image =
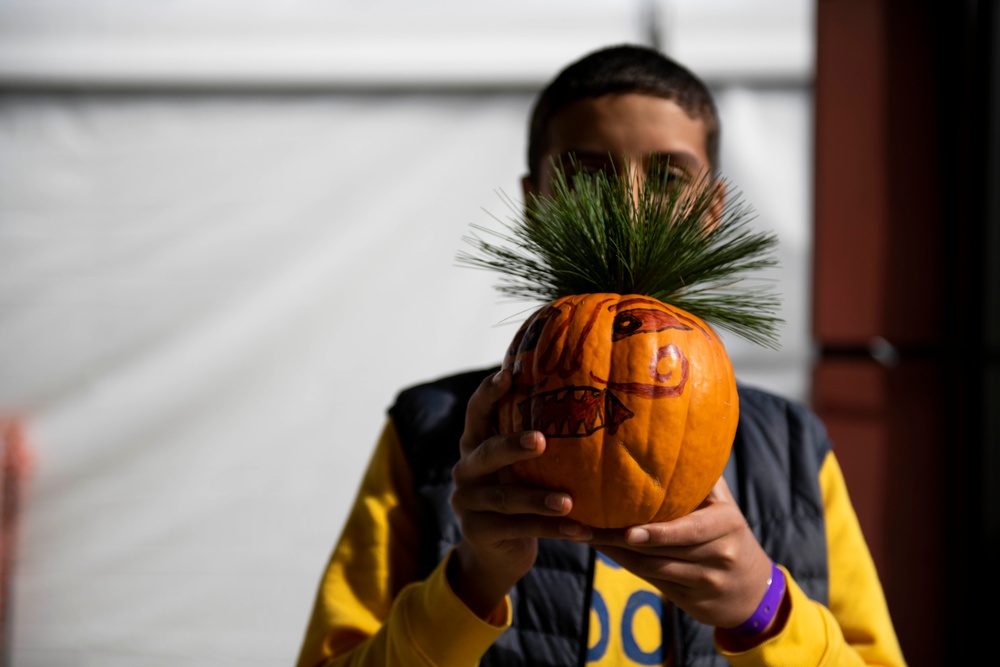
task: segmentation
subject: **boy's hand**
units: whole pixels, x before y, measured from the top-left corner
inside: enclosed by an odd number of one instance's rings
[[[623,531],[600,531],[591,543],[616,562],[659,588],[666,598],[700,622],[722,628],[737,626],[752,615],[764,595],[771,572],[771,561],[752,533],[740,509],[736,504],[724,479],[720,478],[704,502],[692,513],[672,521],[632,527]]]
[[[509,371],[502,371],[484,380],[469,401],[464,432],[460,441],[461,457],[452,472],[455,488],[451,500],[452,507],[460,522],[463,540],[450,564],[449,580],[457,595],[478,615],[488,619],[510,589],[534,566],[537,555],[537,538],[543,537],[584,540],[592,536],[589,530],[563,517],[572,509],[572,499],[565,493],[528,488],[512,483],[507,467],[514,462],[541,456],[546,446],[543,434],[533,431],[497,436],[493,420],[496,404],[510,390],[511,378]]]

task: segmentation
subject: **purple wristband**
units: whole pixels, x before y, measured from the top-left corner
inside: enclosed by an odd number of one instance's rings
[[[738,626],[728,629],[728,632],[746,637],[752,637],[764,630],[775,616],[785,593],[786,583],[783,571],[772,561],[771,577],[768,582],[768,587],[759,605],[750,618]]]

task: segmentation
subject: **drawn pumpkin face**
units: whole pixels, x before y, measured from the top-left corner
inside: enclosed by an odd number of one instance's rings
[[[574,499],[573,519],[598,528],[615,528],[676,518],[696,509],[719,478],[728,459],[738,419],[738,400],[733,369],[723,344],[711,328],[691,314],[646,296],[601,293],[564,297],[538,310],[524,323],[508,349],[503,365],[513,371],[514,387],[498,408],[501,433],[535,429],[545,434],[548,448],[541,457],[513,465],[514,476],[525,485],[567,491]]]

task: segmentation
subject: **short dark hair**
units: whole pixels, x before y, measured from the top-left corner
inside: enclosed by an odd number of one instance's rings
[[[527,159],[530,178],[534,179],[543,155],[548,146],[548,131],[551,120],[560,110],[577,101],[599,97],[608,94],[641,93],[668,99],[676,103],[691,117],[703,121],[706,134],[706,152],[713,170],[718,166],[720,125],[714,100],[707,86],[689,70],[658,51],[648,47],[624,44],[604,48],[591,53],[565,67],[542,91],[536,101],[530,120]]]

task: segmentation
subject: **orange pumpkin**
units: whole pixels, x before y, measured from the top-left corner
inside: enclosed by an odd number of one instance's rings
[[[541,457],[513,465],[514,476],[524,484],[569,492],[575,502],[570,518],[598,528],[616,528],[677,518],[695,509],[705,498],[725,468],[736,429],[739,410],[734,372],[722,341],[704,320],[648,296],[595,293],[562,297],[539,309],[523,324],[508,349],[502,365],[513,370],[514,387],[499,407],[500,432],[535,430],[545,433],[548,448]]]

